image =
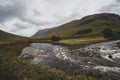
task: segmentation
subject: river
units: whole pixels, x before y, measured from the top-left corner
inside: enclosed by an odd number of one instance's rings
[[[63,70],[66,72],[71,73],[77,73],[75,74],[84,73],[88,74],[92,73],[94,75],[100,75],[109,74],[109,75],[105,77],[111,77],[111,79],[114,78],[114,80],[118,80],[119,77],[120,79],[120,40],[116,40],[118,41],[113,41],[105,42],[89,45],[82,47],[80,46],[74,47],[58,45],[43,43],[33,43],[29,46],[23,49],[21,55],[20,53],[20,57],[25,58],[31,61],[31,63],[36,64],[41,64],[47,66],[49,66]]]

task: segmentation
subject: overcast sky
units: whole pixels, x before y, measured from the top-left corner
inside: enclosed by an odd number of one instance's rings
[[[72,20],[79,19],[87,15],[91,15],[91,14],[107,12],[113,13],[120,14],[120,0],[0,0],[0,29],[5,31],[19,35],[26,36],[30,36],[32,35],[40,29],[43,29],[57,26],[68,22]]]

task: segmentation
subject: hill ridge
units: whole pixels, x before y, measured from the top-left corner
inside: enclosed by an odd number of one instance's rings
[[[39,35],[36,37],[43,38],[49,38],[53,36],[54,35],[59,36],[63,38],[67,38],[72,37],[70,38],[77,37],[89,37],[102,36],[104,35],[100,32],[104,31],[104,29],[110,29],[114,32],[118,32],[116,33],[120,32],[120,16],[116,14],[112,13],[99,13],[101,14],[97,14],[89,15],[80,19],[81,20],[74,20],[68,23],[61,25],[60,26],[49,29],[45,32],[43,32],[45,33],[41,35],[43,36],[39,36]],[[77,35],[75,34],[83,31],[84,32],[83,34],[77,34]],[[84,31],[86,31],[86,33],[85,33]],[[88,29],[88,33],[87,31]]]

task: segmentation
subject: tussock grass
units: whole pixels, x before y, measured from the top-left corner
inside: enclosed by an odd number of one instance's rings
[[[88,38],[83,38],[69,39],[64,39],[60,41],[60,44],[71,45],[75,45],[88,44],[99,42],[107,40],[106,39],[102,37],[90,37]]]

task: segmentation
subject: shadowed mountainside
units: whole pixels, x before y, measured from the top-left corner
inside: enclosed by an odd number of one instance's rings
[[[43,29],[45,30],[40,30],[31,37],[36,38],[38,38],[43,36],[45,32],[46,33],[49,29]]]

